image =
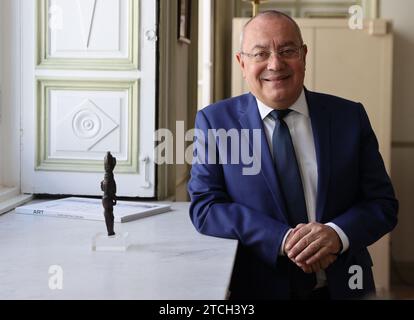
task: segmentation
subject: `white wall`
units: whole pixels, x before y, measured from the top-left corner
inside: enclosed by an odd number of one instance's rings
[[[413,125],[414,119],[414,92],[413,88],[414,78],[414,20],[412,16],[414,9],[414,0],[380,0],[380,17],[393,20],[394,28],[394,65],[393,108],[393,139],[392,162],[392,177],[400,204],[399,223],[392,236],[392,252],[395,259],[402,262],[414,262],[414,248],[411,244],[414,224],[414,198],[412,194],[414,183],[414,129]]]
[[[198,20],[199,29],[198,58],[199,56],[198,67],[198,110],[203,108],[211,103],[211,98],[212,88],[211,84],[212,66],[212,37],[211,33],[212,29],[212,0],[199,0],[199,22]]]
[[[0,172],[0,184],[10,188],[15,187],[19,188],[20,184],[20,82],[21,71],[20,64],[20,4],[22,0],[0,0],[0,24],[2,40],[1,55],[2,66],[1,71],[2,76],[1,87],[2,91],[0,141],[1,153]]]
[[[2,87],[3,71],[3,60],[2,62],[3,56],[2,57],[3,49],[3,25],[2,27],[3,21],[3,1],[0,0],[0,150],[2,150],[2,127],[2,116],[3,110],[2,95],[2,91],[3,85]],[[1,169],[3,165],[2,164],[2,158],[0,155],[0,187],[2,184],[2,171]]]
[[[3,48],[2,43],[3,41],[2,23],[0,22],[0,91],[1,93],[2,75],[2,46]],[[1,21],[3,21],[2,17],[3,9],[2,10],[3,5],[3,1],[0,1],[0,21]]]

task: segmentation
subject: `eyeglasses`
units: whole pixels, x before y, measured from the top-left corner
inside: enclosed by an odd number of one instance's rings
[[[252,53],[240,52],[240,54],[248,57],[252,59],[257,63],[261,63],[267,61],[273,53],[278,55],[279,59],[288,60],[298,59],[300,57],[302,48],[305,46],[303,45],[300,46],[293,46],[285,47],[275,52],[273,51],[262,50],[255,53]]]

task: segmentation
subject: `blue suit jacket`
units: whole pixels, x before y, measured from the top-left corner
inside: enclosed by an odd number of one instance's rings
[[[218,163],[194,163],[188,188],[191,198],[190,216],[194,225],[199,232],[207,235],[240,240],[230,288],[233,298],[272,299],[288,299],[290,294],[289,271],[290,260],[278,255],[283,238],[289,227],[286,210],[255,98],[249,93],[210,106],[198,112],[195,126],[204,134],[196,137],[196,153],[200,154],[202,136],[207,140],[209,129],[235,129],[239,132],[243,129],[261,129],[261,171],[256,175],[243,175],[244,164]],[[330,295],[336,299],[359,298],[375,290],[371,268],[372,261],[367,248],[395,227],[397,220],[398,203],[378,149],[378,143],[366,113],[362,105],[333,96],[306,91],[306,98],[308,103],[314,137],[318,170],[317,203],[316,220],[321,223],[333,222],[341,228],[349,238],[350,246],[326,271]],[[363,269],[363,289],[350,289],[349,282],[351,277],[350,268],[355,264]],[[217,159],[221,159],[224,151],[214,144]],[[253,143],[248,147],[253,154]],[[213,149],[202,151],[207,155]]]

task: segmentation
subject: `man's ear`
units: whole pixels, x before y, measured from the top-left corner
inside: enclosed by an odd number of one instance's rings
[[[242,71],[243,77],[244,78],[246,78],[245,73],[245,64],[243,59],[241,53],[237,53],[236,56],[236,58],[239,64]]]
[[[302,48],[303,52],[303,60],[305,67],[306,65],[306,59],[308,51],[308,49],[306,45],[303,45],[303,50]]]

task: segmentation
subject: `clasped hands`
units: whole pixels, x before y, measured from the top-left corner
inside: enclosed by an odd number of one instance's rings
[[[285,255],[306,273],[312,273],[324,270],[336,260],[342,246],[342,243],[338,235],[334,229],[326,225],[313,222],[306,224],[299,224],[290,233],[285,242],[284,251]]]

